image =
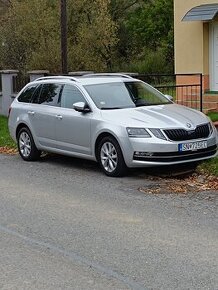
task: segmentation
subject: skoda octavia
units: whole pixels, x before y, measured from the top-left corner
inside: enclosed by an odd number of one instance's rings
[[[60,154],[93,160],[97,161],[107,176],[121,176],[125,174],[127,168],[169,165],[201,161],[216,156],[218,139],[216,130],[210,121],[203,113],[174,103],[167,97],[151,86],[139,80],[126,75],[114,74],[94,74],[81,77],[46,77],[40,78],[26,85],[11,104],[9,119],[9,128],[11,136],[17,141],[19,153],[25,161],[33,161],[39,158],[42,151],[52,152]]]

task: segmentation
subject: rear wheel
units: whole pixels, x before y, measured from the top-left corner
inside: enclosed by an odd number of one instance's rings
[[[37,149],[33,139],[32,135],[30,131],[27,127],[22,127],[18,133],[17,141],[18,147],[19,152],[22,158],[26,161],[33,161],[37,160],[40,156],[41,152]]]
[[[106,137],[104,137],[100,142],[98,146],[97,155],[98,160],[102,169],[106,175],[113,177],[118,177],[122,176],[126,173],[127,169],[127,167],[125,163],[121,149],[116,139],[110,136]]]

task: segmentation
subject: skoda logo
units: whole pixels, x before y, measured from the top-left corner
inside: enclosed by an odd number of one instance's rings
[[[186,124],[188,128],[191,128],[193,126],[189,123]]]

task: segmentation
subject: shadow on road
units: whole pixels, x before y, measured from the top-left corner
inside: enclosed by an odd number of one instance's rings
[[[146,175],[151,176],[156,176],[169,178],[178,176],[179,177],[188,176],[192,174],[195,170],[198,164],[196,163],[192,163],[190,164],[186,164],[166,166],[147,167],[143,168],[129,169],[129,170],[126,176],[131,177],[141,177],[141,176],[145,177]],[[72,167],[80,169],[85,169],[91,171],[96,171],[100,173],[98,174],[103,174],[99,166],[96,162],[88,160],[65,156],[54,154],[45,154],[41,156],[40,162],[47,162],[58,165],[67,167],[72,168]]]

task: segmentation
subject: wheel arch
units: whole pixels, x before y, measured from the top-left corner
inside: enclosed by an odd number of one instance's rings
[[[99,134],[95,142],[95,155],[97,162],[98,160],[98,153],[97,155],[98,146],[101,140],[106,137],[111,137],[115,139],[118,143],[121,149],[121,147],[119,143],[118,138],[116,136],[109,132],[103,132]]]
[[[30,130],[30,128],[26,125],[28,124],[26,124],[22,122],[22,123],[19,124],[16,129],[16,140],[18,138],[18,134],[21,129],[22,128],[26,128]]]
[[[113,134],[112,134],[109,132],[101,132],[96,140],[95,147],[95,152],[96,158],[105,174],[108,176],[115,177],[121,177],[125,175],[128,169],[125,161],[123,153],[122,148],[120,145],[119,139]],[[102,139],[106,138],[104,137],[109,137],[112,143],[115,148],[117,157],[114,157],[117,159],[115,167],[110,171],[106,168],[105,167],[102,163],[100,155],[100,151],[98,151],[99,146],[101,143],[101,145],[105,143],[102,143],[107,141]],[[112,139],[113,140],[115,141],[112,142]]]
[[[17,126],[16,131],[16,139],[17,139],[19,131],[21,130],[19,129],[26,128],[30,130],[30,128],[26,125],[28,124],[22,123],[21,123]]]

